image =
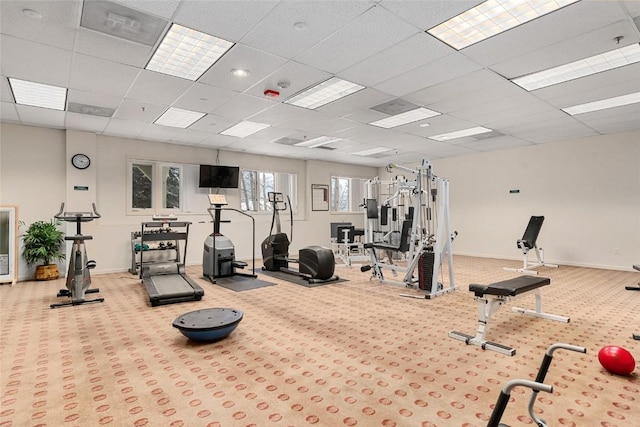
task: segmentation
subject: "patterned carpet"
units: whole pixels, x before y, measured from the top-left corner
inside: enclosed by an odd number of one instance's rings
[[[553,280],[543,291],[546,312],[572,317],[568,324],[511,313],[509,305],[532,307],[534,296],[523,296],[494,314],[487,338],[517,348],[513,358],[448,338],[451,329],[474,334],[478,313],[468,283],[491,283],[518,275],[501,270],[504,265],[518,266],[518,262],[455,256],[455,276],[459,290],[432,300],[405,298],[399,295],[414,291],[377,283],[356,268],[338,267],[338,275],[350,281],[311,288],[260,276],[275,285],[237,293],[200,279],[201,267],[191,265],[187,272],[205,288],[204,300],[151,308],[140,281],[127,273],[94,276],[94,287],[99,287],[105,303],[55,309],[48,309],[63,281],[17,283],[16,287],[1,286],[0,386],[1,390],[0,426],[207,426],[397,426],[485,426],[501,388],[513,378],[533,379],[548,346],[558,341],[587,347],[587,354],[557,350],[546,382],[555,386],[552,394],[540,393],[534,409],[552,426],[638,426],[640,418],[640,368],[627,378],[610,374],[599,365],[596,352],[605,345],[618,344],[630,350],[640,362],[640,341],[632,341],[631,332],[640,332],[640,292],[625,291],[624,287],[638,284],[640,273],[571,267],[541,268],[541,275]],[[176,317],[186,312],[208,307],[229,307],[244,311],[244,319],[227,339],[209,344],[189,341],[170,325]],[[502,421],[511,425],[533,425],[526,410],[531,391],[516,387]]]

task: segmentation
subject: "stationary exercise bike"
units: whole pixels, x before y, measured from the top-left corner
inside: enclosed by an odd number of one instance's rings
[[[103,302],[105,298],[89,299],[84,299],[85,293],[94,293],[99,292],[99,289],[89,289],[91,283],[90,270],[96,267],[96,261],[88,259],[85,246],[85,240],[91,240],[92,236],[82,234],[81,229],[81,224],[102,217],[97,211],[95,203],[92,204],[93,212],[64,212],[64,203],[62,203],[59,211],[54,217],[63,221],[76,223],[76,234],[73,236],[65,236],[65,240],[73,241],[72,249],[69,259],[68,270],[66,280],[66,289],[61,289],[56,296],[61,297],[71,297],[69,301],[63,303],[51,304],[49,308],[54,308],[88,303]]]

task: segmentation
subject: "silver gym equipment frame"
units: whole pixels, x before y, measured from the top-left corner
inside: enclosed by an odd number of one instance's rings
[[[414,169],[390,163],[387,167],[387,171],[399,170],[411,174],[411,180],[400,176],[395,179],[395,190],[392,196],[382,201],[382,205],[399,206],[398,200],[403,199],[403,204],[411,203],[413,209],[406,209],[405,220],[397,219],[405,227],[406,221],[411,221],[410,235],[406,236],[401,232],[400,240],[408,238],[408,248],[390,248],[388,242],[376,242],[364,244],[370,250],[372,277],[376,277],[380,282],[417,289],[425,292],[425,298],[430,299],[455,290],[453,259],[451,244],[458,232],[451,233],[449,214],[449,181],[435,175],[430,162],[424,159],[419,167]],[[446,257],[448,262],[449,286],[445,287],[439,280],[443,261]],[[406,268],[393,263],[393,252],[399,249],[405,252]],[[426,279],[427,283],[419,284],[419,279],[415,275],[415,271],[419,264],[431,273]],[[390,270],[395,277],[399,272],[404,273],[401,281],[391,280],[384,276],[384,270]],[[376,249],[387,252],[387,262],[379,258]],[[423,257],[426,252],[434,256]],[[370,233],[369,238],[374,238],[369,228]]]
[[[92,221],[102,216],[97,212],[95,203],[92,203],[92,212],[64,212],[64,203],[62,203],[59,212],[54,215],[55,218],[66,222],[72,222],[76,224],[76,234],[72,236],[65,236],[64,240],[73,242],[69,260],[68,270],[66,280],[66,289],[61,289],[56,296],[61,297],[71,297],[69,301],[63,303],[51,304],[49,308],[54,308],[91,303],[103,302],[105,298],[89,299],[84,298],[86,293],[96,293],[100,291],[97,288],[89,289],[91,282],[90,270],[96,267],[96,261],[88,259],[86,250],[85,241],[93,239],[91,235],[82,235],[81,226],[82,223]]]
[[[558,265],[554,264],[545,263],[544,258],[544,252],[542,248],[538,248],[536,241],[544,220],[545,216],[532,216],[524,233],[522,239],[517,240],[517,245],[523,252],[523,268],[516,268],[504,267],[502,270],[532,275],[536,275],[539,273],[533,269],[540,267],[545,267],[558,268]],[[528,254],[531,249],[534,249],[537,259],[537,263],[529,263],[528,258]]]

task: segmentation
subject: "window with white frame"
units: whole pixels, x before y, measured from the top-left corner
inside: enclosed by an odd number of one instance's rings
[[[364,198],[364,191],[366,179],[350,177],[332,176],[330,189],[331,211],[336,212],[357,212],[361,210],[360,206],[363,202]]]
[[[297,212],[297,174],[263,171],[243,169],[241,172],[240,193],[240,199],[241,209],[245,211],[262,212],[270,212],[272,207],[268,199],[268,192],[279,192],[283,194],[285,198],[289,197],[293,213]]]
[[[129,164],[129,211],[151,213],[167,211],[182,212],[183,208],[184,188],[183,165],[157,162],[132,160]]]

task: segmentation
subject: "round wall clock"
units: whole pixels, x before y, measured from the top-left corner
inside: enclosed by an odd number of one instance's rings
[[[76,154],[72,157],[71,161],[72,165],[78,169],[87,169],[91,163],[90,159],[87,155],[83,154]]]

